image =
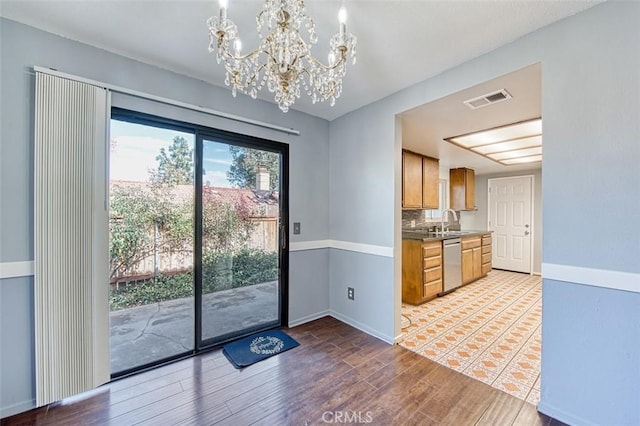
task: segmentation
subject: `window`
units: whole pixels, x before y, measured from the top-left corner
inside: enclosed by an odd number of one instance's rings
[[[449,184],[448,180],[444,179],[440,179],[439,184],[439,209],[425,210],[425,218],[428,219],[438,220],[441,219],[442,213],[443,210],[449,208]]]

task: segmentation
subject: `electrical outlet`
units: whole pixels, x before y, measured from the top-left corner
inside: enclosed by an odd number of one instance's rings
[[[294,222],[293,227],[293,233],[296,235],[301,233],[301,226],[300,222]]]
[[[348,287],[347,290],[347,296],[349,300],[354,300],[355,298],[354,292],[354,288],[352,287]]]

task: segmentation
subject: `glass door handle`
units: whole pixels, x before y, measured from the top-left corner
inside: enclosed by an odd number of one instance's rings
[[[286,249],[287,245],[287,235],[285,227],[281,225],[280,227],[281,229],[281,233],[282,237],[281,238],[282,242],[282,246],[281,248],[282,250]]]

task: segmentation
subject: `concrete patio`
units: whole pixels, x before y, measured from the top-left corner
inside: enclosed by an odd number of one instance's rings
[[[194,305],[193,298],[189,297],[110,312],[111,332],[110,337],[111,371],[114,373],[152,362],[193,349],[194,341]],[[207,339],[277,320],[278,316],[278,288],[277,281],[265,283],[207,294],[203,295],[202,324],[202,338]]]

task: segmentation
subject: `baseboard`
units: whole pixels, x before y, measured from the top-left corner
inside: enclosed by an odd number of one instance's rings
[[[36,407],[36,403],[35,399],[33,400],[25,401],[18,403],[5,407],[0,407],[0,418],[3,419],[23,412],[28,411]]]
[[[575,426],[597,426],[597,424],[590,422],[583,418],[569,413],[565,411],[548,404],[541,400],[537,406],[537,410],[541,413],[549,417],[551,417],[561,422]]]
[[[373,329],[349,317],[332,310],[330,310],[329,315],[359,330],[364,332],[385,342],[391,345],[395,344],[395,340],[393,337],[384,335]]]
[[[289,321],[288,326],[290,328],[298,326],[308,322],[310,322],[326,316],[330,316],[330,312],[329,310],[325,310],[320,312],[305,316],[292,321]]]

